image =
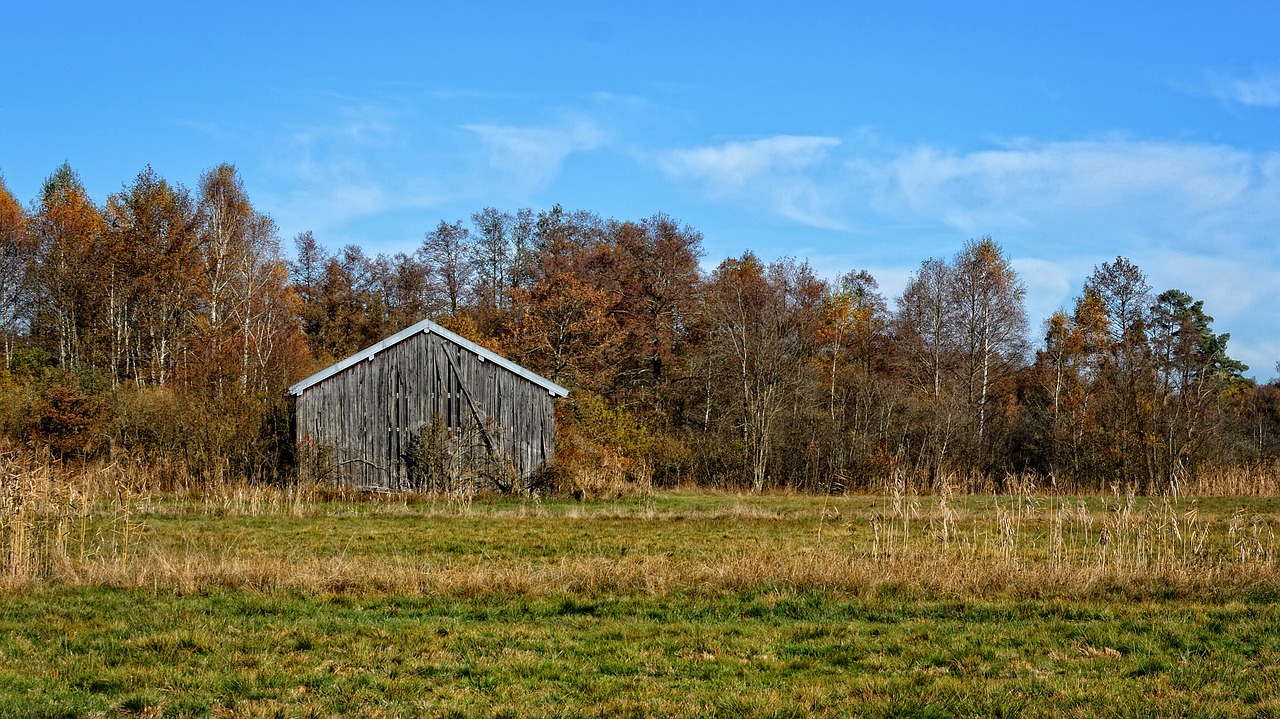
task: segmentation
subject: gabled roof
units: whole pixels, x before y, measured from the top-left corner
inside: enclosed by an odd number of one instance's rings
[[[435,334],[479,356],[482,361],[490,361],[546,389],[554,396],[564,397],[569,394],[567,389],[469,340],[429,320],[423,320],[347,358],[328,367],[289,387],[289,393],[296,396],[312,386],[419,333]]]

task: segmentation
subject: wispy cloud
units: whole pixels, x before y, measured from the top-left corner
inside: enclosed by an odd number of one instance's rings
[[[772,212],[805,225],[829,229],[842,229],[846,226],[833,213],[829,187],[821,181],[820,174],[830,153],[842,143],[834,137],[784,135],[748,141],[732,142],[716,146],[667,151],[657,154],[657,162],[662,171],[675,180],[695,184],[713,199],[738,201],[750,204],[761,202]]]
[[[338,98],[337,104],[329,105],[309,123],[292,128],[267,151],[266,170],[288,180],[283,184],[291,188],[287,196],[267,197],[281,226],[288,233],[310,228],[327,241],[377,243],[374,237],[347,235],[347,229],[353,221],[368,220],[399,211],[428,207],[439,201],[443,194],[439,182],[421,168],[406,167],[404,158],[411,150],[411,123],[400,111],[384,105]]]
[[[1242,76],[1213,72],[1207,74],[1206,84],[1208,93],[1213,96],[1225,101],[1251,107],[1280,107],[1280,72],[1255,71],[1251,76]]]
[[[753,141],[733,142],[718,146],[665,152],[660,159],[663,169],[673,176],[683,176],[704,182],[714,194],[724,195],[740,191],[760,178],[780,174],[789,174],[813,168],[819,164],[840,141],[836,138],[807,136],[778,136]]]
[[[935,218],[963,231],[978,231],[986,227],[1034,227],[1048,218],[1091,213],[1126,213],[1157,223],[1174,216],[1181,224],[1215,211],[1235,207],[1260,192],[1274,194],[1278,188],[1259,182],[1269,158],[1222,146],[1116,140],[1049,143],[1018,142],[1005,147],[968,152],[956,152],[921,146],[880,161],[856,158],[849,167],[875,190],[874,209],[886,213]],[[1156,207],[1165,208],[1163,215],[1138,211]]]
[[[597,149],[607,141],[607,136],[594,122],[578,119],[560,125],[549,127],[527,127],[479,124],[462,126],[479,137],[486,149],[489,169],[497,175],[513,194],[528,197],[545,188],[559,173],[565,160],[573,153]]]
[[[1163,282],[1158,289],[1173,287],[1185,290],[1205,302],[1205,310],[1215,318],[1214,330],[1231,334],[1228,350],[1230,355],[1250,366],[1250,373],[1262,377],[1275,376],[1274,368],[1280,356],[1280,344],[1273,329],[1280,326],[1280,262],[1274,256],[1274,249],[1266,253],[1234,255],[1215,252],[1212,247],[1199,251],[1195,248],[1154,253],[1141,259],[1140,267]]]
[[[329,244],[356,242],[377,250],[402,248],[434,220],[434,212],[455,217],[487,204],[537,203],[539,194],[559,176],[569,156],[603,147],[610,139],[593,118],[565,113],[557,120],[543,125],[471,124],[425,117],[420,108],[390,100],[384,103],[361,98],[323,96],[314,100],[319,108],[304,122],[278,132],[265,154],[266,172],[284,179],[289,194],[265,198],[286,234],[311,228]]]
[[[1086,260],[1074,259],[1049,259],[1038,257],[1019,256],[1012,258],[1012,264],[1029,290],[1027,301],[1028,315],[1033,318],[1047,318],[1056,310],[1063,306],[1065,301],[1071,296],[1074,282],[1077,282],[1091,271],[1092,264]]]
[[[950,228],[961,234],[1010,230],[1059,235],[1064,223],[1078,223],[1078,229],[1152,234],[1207,235],[1212,241],[1249,240],[1240,229],[1273,231],[1280,218],[1280,153],[1257,153],[1220,145],[1118,138],[1063,142],[1014,141],[978,150],[956,151],[926,144],[890,148],[873,138],[779,136],[770,138],[658,153],[658,165],[672,180],[693,185],[710,198],[762,209],[805,225],[824,228],[899,225]]]
[[[866,211],[923,225],[951,227],[962,237],[990,233],[1006,244],[1029,285],[1028,308],[1041,317],[1055,305],[1066,303],[1092,266],[1122,253],[1146,269],[1158,291],[1177,286],[1206,301],[1209,311],[1217,316],[1219,331],[1235,328],[1234,352],[1266,375],[1271,367],[1259,343],[1263,328],[1280,321],[1280,260],[1274,250],[1280,243],[1280,153],[1258,153],[1220,145],[1109,139],[1092,141],[1045,143],[1025,141],[996,148],[961,153],[920,146],[877,161],[857,159],[850,164],[863,174],[859,185],[875,189]]]
[[[1123,253],[1145,268],[1158,289],[1177,287],[1207,301],[1222,327],[1240,326],[1233,344],[1246,361],[1262,358],[1257,317],[1280,321],[1280,296],[1276,289],[1280,266],[1280,153],[1251,151],[1216,144],[1107,138],[1062,142],[1013,141],[972,150],[948,149],[926,144],[895,146],[872,137],[829,138],[787,136],[663,153],[659,165],[673,179],[694,184],[710,198],[758,208],[811,227],[877,228],[849,234],[848,260],[900,269],[929,256],[948,256],[965,238],[991,234],[1004,245],[1029,287],[1028,308],[1037,319],[1068,303],[1093,266]],[[896,293],[899,273],[881,282],[888,295]]]

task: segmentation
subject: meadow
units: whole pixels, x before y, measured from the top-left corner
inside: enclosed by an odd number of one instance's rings
[[[73,478],[31,467],[6,475],[0,531],[0,716],[1091,716],[1275,716],[1280,714],[1280,499],[1265,497],[1060,496],[1026,483],[1010,495],[909,494],[900,487],[869,496],[748,495],[680,490],[585,502],[524,497],[362,496],[320,488],[235,485],[155,489],[131,484],[129,468],[100,468]]]

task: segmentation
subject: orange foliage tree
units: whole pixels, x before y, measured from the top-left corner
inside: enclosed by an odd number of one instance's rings
[[[29,299],[28,278],[32,269],[35,252],[28,226],[28,218],[21,205],[11,193],[0,175],[0,346],[6,366],[12,358]]]

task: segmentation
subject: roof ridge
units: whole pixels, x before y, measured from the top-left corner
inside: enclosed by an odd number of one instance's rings
[[[419,333],[433,333],[475,354],[483,359],[494,363],[547,389],[551,395],[564,397],[570,393],[566,388],[529,370],[466,338],[428,319],[424,319],[360,351],[319,371],[289,387],[289,394],[297,396],[308,388],[325,380],[360,362],[375,356],[380,352],[398,344]]]

